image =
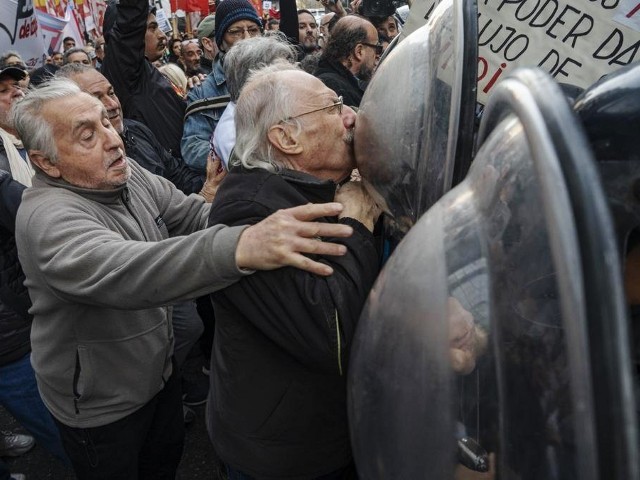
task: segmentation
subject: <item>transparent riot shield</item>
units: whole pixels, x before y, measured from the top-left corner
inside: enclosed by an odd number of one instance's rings
[[[600,378],[602,358],[594,358],[591,322],[625,323],[614,236],[588,144],[560,89],[544,72],[521,69],[504,80],[489,99],[480,133],[482,144],[466,179],[431,207],[399,245],[382,272],[363,311],[353,347],[349,375],[349,415],[354,454],[361,479],[459,479],[473,470],[487,478],[527,480],[637,478],[632,460],[626,456],[632,437],[619,441],[623,463],[610,456],[599,415],[606,415],[598,398],[601,380],[620,391],[629,378],[623,366],[614,380]],[[570,165],[582,165],[583,172],[575,173]],[[612,416],[634,419],[632,414]]]
[[[444,0],[435,10],[428,23],[400,42],[383,59],[365,93],[359,109],[355,135],[355,150],[359,170],[367,184],[394,219],[399,239],[429,207],[451,188],[453,182],[463,179],[471,159],[473,138],[477,61],[477,11],[475,2],[465,2],[461,0]]]

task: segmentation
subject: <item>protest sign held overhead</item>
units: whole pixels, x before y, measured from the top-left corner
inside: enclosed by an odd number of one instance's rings
[[[0,4],[0,52],[11,50],[17,51],[21,56],[29,68],[34,68],[42,65],[45,57],[43,42],[35,12],[32,0],[3,0]]]
[[[478,74],[478,100],[483,104],[492,87],[509,71],[518,66],[538,66],[551,74],[557,81],[585,88],[603,76],[640,58],[640,0],[478,0],[478,23],[479,45]],[[406,28],[408,34],[424,24],[439,0],[418,0],[413,4]]]

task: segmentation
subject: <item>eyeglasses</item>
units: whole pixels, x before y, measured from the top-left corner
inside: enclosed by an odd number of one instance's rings
[[[282,121],[286,121],[298,118],[302,116],[321,111],[328,110],[332,113],[336,111],[339,115],[342,113],[343,105],[343,97],[339,96],[337,101],[329,105],[308,111],[294,116],[288,117]]]
[[[238,38],[242,37],[245,32],[251,37],[258,36],[261,32],[260,28],[256,26],[252,26],[247,28],[241,27],[230,29],[226,31],[226,35],[227,34],[234,38]]]
[[[385,48],[380,44],[373,44],[369,43],[361,42],[361,44],[372,48],[375,49],[375,52],[377,56],[383,55],[382,54]]]

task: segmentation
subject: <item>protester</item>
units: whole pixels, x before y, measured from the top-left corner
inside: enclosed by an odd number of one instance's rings
[[[197,36],[203,53],[200,59],[201,70],[206,74],[211,73],[213,66],[213,62],[218,52],[218,47],[215,41],[215,15],[209,15],[202,20],[198,25],[197,30]]]
[[[32,359],[42,397],[56,419],[66,450],[79,478],[174,478],[182,451],[184,433],[179,377],[172,364],[171,309],[166,307],[228,285],[257,269],[269,269],[290,265],[329,275],[332,269],[303,255],[307,252],[343,254],[345,247],[329,242],[318,242],[309,237],[350,235],[350,227],[299,221],[339,213],[336,204],[303,207],[278,212],[261,223],[245,228],[219,226],[203,230],[210,208],[199,195],[185,196],[170,183],[144,170],[124,156],[124,144],[111,125],[103,105],[72,82],[61,78],[33,91],[13,108],[15,125],[36,168],[33,187],[25,191],[16,222],[16,242],[33,306]],[[91,455],[87,455],[87,438],[91,438]]]
[[[0,57],[0,69],[3,69],[7,67],[16,67],[24,71],[25,75],[19,82],[19,83],[22,88],[26,88],[29,86],[31,79],[25,63],[21,56],[17,52],[13,51],[8,51],[3,53]]]
[[[260,272],[213,295],[216,323],[208,414],[210,435],[219,456],[228,466],[229,478],[267,478],[342,479],[353,471],[346,412],[346,376],[349,350],[360,311],[378,272],[379,263],[372,230],[380,211],[371,200],[360,183],[339,184],[348,179],[355,164],[352,141],[356,114],[316,78],[289,65],[286,70],[275,64],[257,72],[243,88],[236,109],[237,138],[234,165],[219,190],[211,210],[210,223],[224,222],[233,225],[256,222],[278,209],[318,201],[340,200],[345,206],[338,222],[354,227],[354,235],[349,239],[339,241],[348,247],[348,254],[340,258],[319,257],[318,260],[334,266],[335,274],[328,279],[286,268],[272,273]]]
[[[76,47],[76,43],[74,38],[68,36],[63,39],[63,52],[65,52],[71,48],[72,48]]]
[[[358,107],[364,93],[365,83],[371,79],[378,59],[382,52],[382,46],[378,44],[378,32],[370,21],[358,16],[346,16],[337,22],[332,32],[331,37],[321,57],[315,75],[327,86],[343,97],[344,103],[349,106]]]
[[[217,8],[215,18],[215,38],[219,51],[210,74],[199,87],[192,89],[187,95],[188,107],[186,114],[182,139],[182,153],[186,163],[194,170],[204,173],[206,168],[209,151],[209,140],[221,116],[229,101],[228,93],[222,64],[224,55],[240,40],[261,35],[261,20],[252,4],[249,0],[224,0]]]
[[[372,17],[368,19],[373,23],[377,30],[378,34],[389,41],[393,40],[399,33],[398,21],[394,15],[386,17]]]
[[[78,63],[92,66],[92,62],[89,53],[80,47],[73,47],[66,50],[63,55],[63,65],[66,65],[70,63]]]
[[[52,57],[52,63],[55,65],[59,67],[63,65],[63,53],[61,52],[53,52]]]
[[[167,47],[168,53],[167,59],[167,63],[173,63],[177,65],[184,70],[184,66],[181,59],[181,39],[177,38],[172,38],[169,42]]]
[[[334,12],[330,12],[323,15],[320,20],[318,44],[321,49],[324,49],[330,37],[330,25],[332,24],[332,20],[337,16]]]
[[[95,52],[97,60],[97,62],[95,66],[99,69],[101,66],[102,62],[104,58],[105,50],[105,41],[103,36],[101,36],[96,39],[95,46]]]
[[[187,76],[191,76],[209,73],[200,67],[200,60],[202,55],[202,51],[198,39],[190,39],[182,41],[181,53],[182,52],[181,58],[185,67],[185,72]]]
[[[182,135],[184,113],[186,105],[184,101],[176,95],[170,83],[152,63],[163,56],[167,43],[166,35],[159,29],[155,14],[155,8],[150,9],[145,1],[122,0],[118,5],[109,5],[106,11],[103,31],[106,42],[106,51],[101,71],[113,86],[116,94],[122,103],[124,116],[138,121],[146,125],[167,150],[174,156],[180,156],[180,142]]]
[[[309,10],[301,9],[297,11],[298,15],[299,43],[302,47],[306,55],[314,54],[318,49],[318,26],[314,16]]]

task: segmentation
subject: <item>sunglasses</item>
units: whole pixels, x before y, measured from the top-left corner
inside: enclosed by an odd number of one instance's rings
[[[374,49],[377,56],[383,55],[382,54],[385,48],[380,44],[373,44],[369,43],[361,42],[361,44],[372,48]]]

